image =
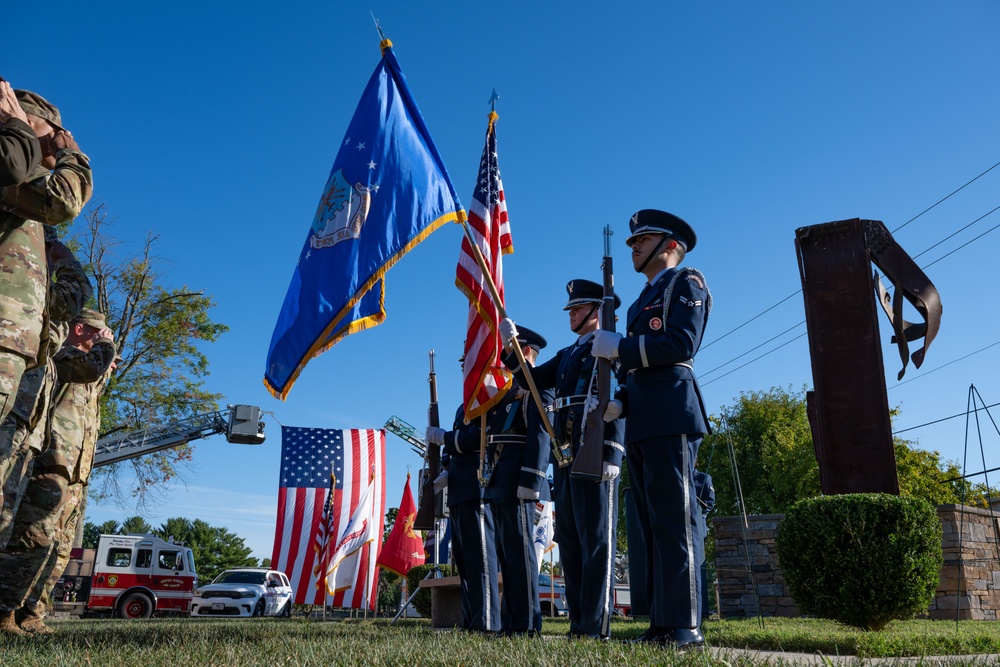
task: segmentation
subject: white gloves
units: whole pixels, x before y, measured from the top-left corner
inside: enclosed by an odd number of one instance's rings
[[[499,330],[502,342],[505,350],[509,350],[510,348],[511,341],[517,339],[518,331],[513,320],[509,318],[503,318],[499,324]]]
[[[537,501],[540,495],[539,491],[536,491],[526,487],[519,486],[517,490],[517,495],[518,499],[522,500],[526,500]]]
[[[609,422],[613,421],[619,417],[623,410],[623,405],[619,400],[611,399],[608,403],[603,416],[604,421]]]
[[[429,444],[438,445],[444,445],[444,436],[446,432],[443,428],[428,426],[425,432],[426,440]]]
[[[448,470],[443,470],[433,481],[432,483],[435,493],[440,492],[444,489],[447,485],[449,474]]]
[[[620,474],[620,467],[603,461],[603,468],[601,481],[610,481],[616,479]]]
[[[596,330],[594,334],[592,346],[592,356],[602,358],[613,359],[618,357],[618,351],[619,341],[624,337],[620,333],[601,330]]]

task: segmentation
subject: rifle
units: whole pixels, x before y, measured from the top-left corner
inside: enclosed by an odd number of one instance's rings
[[[420,492],[418,510],[414,519],[413,527],[418,530],[434,530],[436,500],[433,482],[440,472],[440,446],[428,442],[425,454],[425,468],[426,472]],[[429,351],[430,370],[428,379],[430,390],[430,401],[428,409],[428,426],[440,427],[436,378],[434,367],[434,349]]]
[[[603,474],[605,425],[603,416],[610,400],[611,386],[611,360],[598,357],[595,361],[593,376],[588,389],[588,403],[590,395],[596,395],[598,401],[596,407],[586,414],[583,429],[581,446],[575,457],[571,473],[571,477],[600,481]],[[604,229],[604,255],[602,264],[603,276],[603,301],[600,318],[600,329],[607,331],[615,331],[613,264],[612,260],[610,238],[613,233],[607,225]]]

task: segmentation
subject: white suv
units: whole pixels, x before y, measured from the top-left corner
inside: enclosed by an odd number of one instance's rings
[[[213,582],[194,591],[190,615],[194,617],[215,616],[240,617],[281,616],[288,617],[291,613],[293,591],[284,573],[266,568],[235,568],[223,572]]]

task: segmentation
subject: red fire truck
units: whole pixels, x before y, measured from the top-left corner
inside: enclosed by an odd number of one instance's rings
[[[127,535],[100,535],[96,549],[74,549],[68,566],[52,592],[53,613],[71,615],[108,615],[132,619],[149,617],[154,613],[169,612],[186,614],[189,610],[194,590],[197,586],[197,576],[192,549],[148,535]]]

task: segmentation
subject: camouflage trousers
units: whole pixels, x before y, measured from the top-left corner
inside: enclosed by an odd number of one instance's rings
[[[60,538],[67,534],[67,524],[76,513],[66,507],[72,503],[73,495],[70,482],[65,475],[36,469],[30,480],[14,521],[12,536],[5,551],[0,554],[0,611],[14,611],[31,603],[29,596],[39,596],[57,564]],[[79,502],[76,506],[78,514]]]
[[[33,432],[29,431],[28,425],[12,413],[0,426],[0,488],[3,494],[3,502],[0,511],[0,552],[5,549],[12,533],[15,516],[26,491],[32,472],[35,455],[40,448],[44,428],[40,428]]]
[[[82,505],[87,489],[87,484],[75,483],[69,486],[66,493],[67,501],[61,508],[62,517],[57,523],[62,526],[62,534],[58,535],[54,564],[48,577],[44,580],[38,578],[26,598],[19,615],[21,622],[32,617],[44,618],[47,610],[52,608],[51,593],[68,566],[76,534],[82,515]]]
[[[16,353],[6,350],[0,350],[0,424],[6,419],[14,404],[21,378],[25,371],[26,361],[24,357]]]

